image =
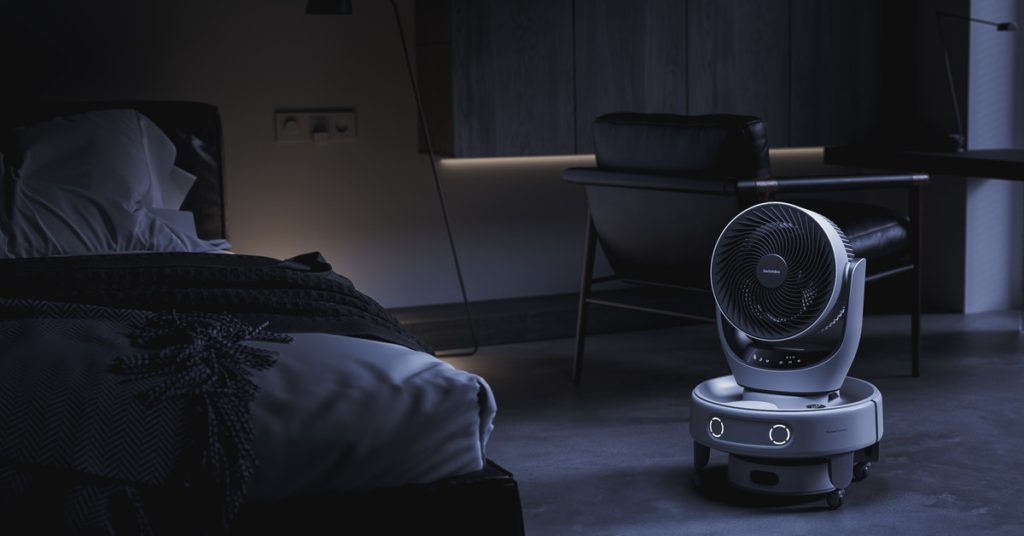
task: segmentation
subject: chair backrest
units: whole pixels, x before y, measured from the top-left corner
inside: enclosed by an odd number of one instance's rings
[[[587,185],[586,190],[592,219],[603,251],[616,275],[628,279],[709,289],[711,254],[720,232],[740,210],[741,202],[737,197],[631,188],[625,183],[620,186]],[[616,113],[600,116],[593,125],[597,166],[601,169],[682,177],[750,179],[771,177],[765,124],[756,117],[724,114],[693,116],[661,114]]]

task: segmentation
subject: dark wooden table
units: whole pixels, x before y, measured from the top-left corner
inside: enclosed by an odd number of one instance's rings
[[[1024,150],[1016,149],[972,150],[957,152],[904,151],[865,146],[837,146],[825,148],[824,157],[825,164],[919,172],[937,175],[952,175],[1024,181]]]
[[[1024,181],[1024,150],[1018,149],[972,150],[956,152],[907,151],[867,146],[837,146],[824,148],[824,163],[828,164],[927,173],[932,176],[943,175],[989,178],[1018,181]],[[1019,331],[1024,332],[1024,300],[1022,306],[1019,324]]]

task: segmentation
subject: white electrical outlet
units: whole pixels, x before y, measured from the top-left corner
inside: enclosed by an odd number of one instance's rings
[[[318,111],[275,112],[275,140],[283,142],[325,143],[351,140],[356,137],[356,115],[354,110],[326,110]]]
[[[275,113],[276,135],[276,141],[294,141],[298,142],[305,141],[309,141],[307,116],[303,114],[293,113]]]
[[[329,133],[329,140],[336,141],[354,139],[356,136],[356,116],[354,111],[340,112],[333,113],[328,116],[330,125]]]

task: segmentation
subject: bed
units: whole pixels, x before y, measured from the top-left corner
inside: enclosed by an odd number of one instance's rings
[[[492,391],[482,377],[456,370],[433,356],[432,350],[315,252],[287,259],[230,254],[225,222],[220,118],[214,105],[165,101],[45,102],[5,112],[0,123],[0,407],[0,532],[27,523],[38,533],[156,534],[249,533],[310,533],[324,529],[347,533],[523,534],[518,486],[512,475],[485,456],[496,408]]]

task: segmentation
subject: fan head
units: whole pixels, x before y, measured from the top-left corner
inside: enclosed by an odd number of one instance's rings
[[[847,264],[853,256],[849,243],[839,228],[826,218],[816,213],[787,203],[771,202],[753,206],[737,215],[724,229],[717,242],[712,256],[711,277],[713,294],[723,317],[736,328],[752,339],[767,341],[784,341],[830,326],[842,313],[842,304],[837,305]]]

